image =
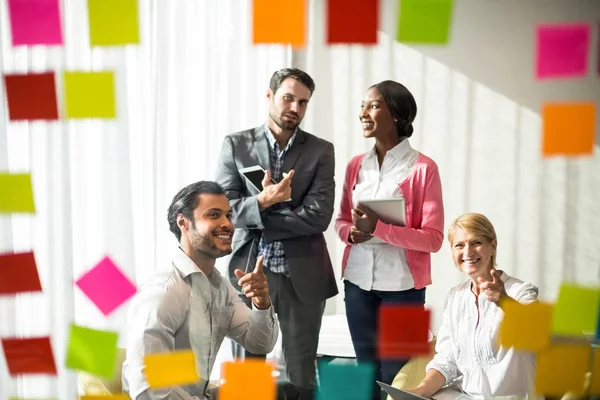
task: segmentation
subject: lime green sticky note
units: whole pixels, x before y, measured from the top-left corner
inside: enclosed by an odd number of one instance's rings
[[[109,46],[139,43],[138,1],[139,0],[88,0],[88,13],[89,19],[90,41],[90,46]]]
[[[399,14],[397,36],[398,42],[411,43],[442,44],[447,43],[450,29],[453,9],[453,0],[399,0]]]
[[[18,174],[4,173],[0,172],[0,213],[35,213],[35,207],[30,174]]]
[[[85,371],[98,376],[109,378],[114,378],[117,352],[117,346],[118,334],[114,332],[101,331],[79,326],[72,324],[71,328],[66,360],[66,366],[72,369]]]
[[[580,286],[568,283],[563,283],[560,288],[558,299],[555,306],[553,318],[552,332],[561,335],[595,335],[598,319],[598,315],[600,300],[600,287],[592,287]]]
[[[115,102],[114,76],[113,72],[64,72],[64,81],[66,108],[67,118],[116,118]]]

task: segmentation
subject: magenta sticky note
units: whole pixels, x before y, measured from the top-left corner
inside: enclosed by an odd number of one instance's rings
[[[108,315],[135,294],[137,290],[135,286],[120,270],[111,259],[107,256],[100,261],[97,265],[78,279],[75,283],[84,293],[100,310],[104,315]]]
[[[39,45],[63,45],[63,37],[61,27],[59,0],[9,0],[8,3],[12,36],[12,42],[13,46],[26,45],[26,46]]]
[[[537,30],[537,54],[536,71],[538,79],[551,78],[565,78],[585,76],[587,72],[588,56],[590,45],[591,29],[589,24],[583,23],[578,24],[544,25],[538,25]]]

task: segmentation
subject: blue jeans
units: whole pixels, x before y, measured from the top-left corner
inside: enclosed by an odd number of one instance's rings
[[[379,309],[382,304],[425,305],[425,289],[413,289],[402,291],[380,291],[374,290],[366,291],[345,279],[345,296],[346,314],[357,362],[369,362],[375,364],[376,372],[376,379],[390,385],[399,371],[409,359],[383,360],[378,359],[378,319]],[[381,388],[373,381],[373,400],[381,400]],[[401,330],[403,321],[397,321],[398,327]]]

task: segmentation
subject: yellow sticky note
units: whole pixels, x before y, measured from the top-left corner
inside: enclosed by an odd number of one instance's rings
[[[0,213],[35,213],[35,207],[30,174],[21,174],[1,173],[0,171]]]
[[[513,347],[519,350],[539,351],[549,345],[551,333],[553,308],[551,304],[536,302],[524,305],[514,301],[507,301],[502,304],[504,315],[500,328],[500,345],[507,347]],[[523,329],[526,325],[527,329]]]
[[[245,398],[251,398],[255,400],[271,400],[275,398],[276,390],[275,380],[272,376],[273,369],[273,365],[264,361],[256,360],[246,360],[243,362],[227,362],[223,364],[222,371],[224,382],[219,388],[218,400],[237,400]]]
[[[127,395],[84,395],[79,397],[80,400],[130,400],[129,396]]]
[[[138,0],[88,0],[88,13],[89,19],[90,41],[90,46],[106,46],[130,44],[139,44]]]
[[[178,385],[183,385],[196,383],[200,379],[196,369],[194,353],[190,350],[188,351],[182,351],[167,353],[152,354],[145,356],[144,361],[146,375],[150,388],[159,388]]]
[[[600,395],[600,348],[596,348],[594,352],[593,361],[593,366],[591,380],[590,390],[590,394],[595,395]]]
[[[549,103],[544,105],[542,110],[543,120],[543,144],[542,148],[544,156],[571,156],[592,155],[594,146],[595,124],[595,120],[596,112],[594,103]]]
[[[116,115],[115,102],[114,76],[113,72],[64,72],[64,83],[67,118],[115,118]]]
[[[575,395],[582,395],[585,391],[585,375],[589,371],[591,346],[588,344],[579,344],[577,345],[552,345],[538,354],[537,367],[537,372],[535,385],[536,393],[547,396],[557,396],[559,398],[567,392],[571,392]]]
[[[303,46],[305,42],[306,8],[305,0],[253,0],[253,41],[255,44],[264,43],[273,43],[290,44],[293,46]]]

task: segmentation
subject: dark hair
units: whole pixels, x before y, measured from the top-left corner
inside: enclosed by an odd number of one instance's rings
[[[225,193],[221,186],[215,182],[209,181],[200,181],[189,185],[180,190],[173,198],[171,204],[168,209],[168,221],[170,230],[176,237],[179,242],[181,239],[181,231],[177,224],[177,216],[181,214],[192,222],[194,227],[194,221],[193,212],[199,203],[201,194],[225,195]]]
[[[305,72],[299,69],[295,68],[283,68],[273,73],[271,78],[269,87],[274,94],[279,88],[284,80],[288,78],[292,78],[303,84],[308,87],[311,97],[315,89],[315,84],[312,78]]]
[[[387,80],[371,86],[377,89],[384,99],[394,119],[396,119],[396,130],[399,137],[411,137],[414,129],[412,125],[417,113],[417,107],[416,102],[411,92],[403,85],[395,81]]]

